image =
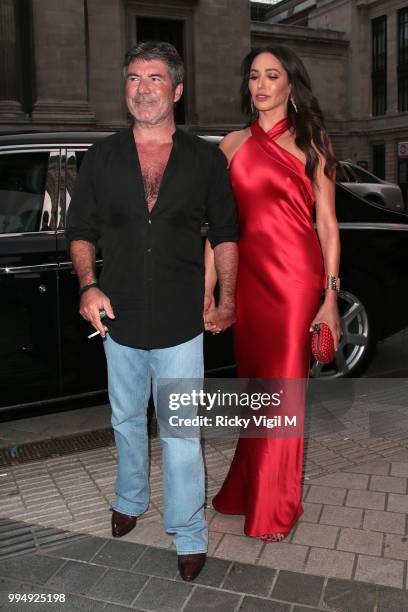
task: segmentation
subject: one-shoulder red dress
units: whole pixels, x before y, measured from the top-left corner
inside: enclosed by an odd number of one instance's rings
[[[283,119],[266,133],[257,122],[251,125],[251,135],[234,154],[230,167],[230,175],[237,206],[240,231],[237,291],[237,319],[234,329],[234,337],[238,377],[257,378],[307,379],[310,359],[310,324],[318,309],[322,290],[323,272],[322,253],[313,222],[314,192],[302,161],[276,143],[276,139],[288,129],[287,119]],[[279,533],[287,535],[303,511],[301,500],[301,485],[303,454],[303,438],[277,437],[250,438],[240,437],[228,475],[220,491],[213,500],[213,507],[221,513],[245,515],[245,535],[252,536]]]

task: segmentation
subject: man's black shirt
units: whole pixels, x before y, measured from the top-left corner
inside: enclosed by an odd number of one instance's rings
[[[141,171],[132,129],[128,129],[113,135],[92,146],[84,158],[76,182],[68,213],[67,240],[84,240],[102,247],[103,268],[100,280],[101,290],[110,298],[116,319],[108,324],[110,336],[122,345],[149,349],[173,346],[189,340],[203,331],[204,270],[201,230],[204,220],[209,224],[208,237],[213,247],[223,242],[238,240],[234,201],[230,187],[225,156],[215,145],[177,129],[173,135],[173,147],[163,176],[157,200],[150,214],[146,202]]]

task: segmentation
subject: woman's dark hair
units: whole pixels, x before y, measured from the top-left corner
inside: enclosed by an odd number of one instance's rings
[[[325,160],[324,174],[332,179],[336,165],[336,160],[331,150],[330,142],[324,122],[323,115],[318,102],[312,91],[310,78],[302,61],[289,47],[278,45],[265,46],[267,47],[253,49],[244,59],[241,67],[243,80],[241,86],[242,110],[248,116],[251,123],[257,119],[259,113],[253,106],[248,85],[251,67],[254,60],[260,53],[269,53],[275,56],[282,65],[287,74],[289,82],[292,86],[291,95],[297,108],[297,113],[289,99],[287,115],[289,126],[295,132],[295,144],[306,154],[306,174],[312,181],[315,177],[319,161],[316,149],[320,152]]]

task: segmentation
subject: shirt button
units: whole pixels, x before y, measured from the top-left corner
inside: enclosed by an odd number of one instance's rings
[[[150,225],[152,223],[151,219],[149,219],[148,222]]]
[[[150,248],[148,248],[147,251],[149,253],[153,250]]]

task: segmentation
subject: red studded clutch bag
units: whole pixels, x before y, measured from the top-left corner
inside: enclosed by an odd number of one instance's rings
[[[315,325],[312,333],[312,341],[311,348],[313,357],[315,358],[317,362],[325,364],[333,361],[335,354],[334,339],[331,331],[329,327],[326,323],[323,322]]]

